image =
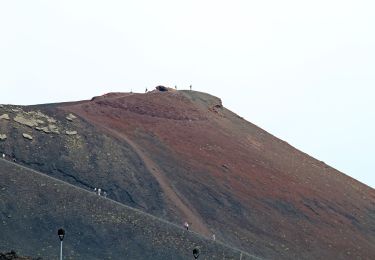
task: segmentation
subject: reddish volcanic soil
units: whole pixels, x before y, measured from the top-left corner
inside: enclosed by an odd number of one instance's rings
[[[375,259],[375,190],[341,173],[322,162],[311,157],[236,115],[223,107],[220,99],[200,92],[170,90],[165,92],[154,91],[143,94],[114,93],[94,98],[90,101],[60,106],[64,110],[75,113],[107,134],[127,142],[143,161],[149,172],[159,183],[170,212],[168,219],[174,221],[190,221],[194,230],[208,236],[215,233],[217,239],[263,257],[275,259]]]

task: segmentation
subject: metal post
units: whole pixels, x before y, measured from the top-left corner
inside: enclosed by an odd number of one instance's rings
[[[63,242],[61,239],[60,250],[60,260],[64,259],[62,257],[62,252]]]

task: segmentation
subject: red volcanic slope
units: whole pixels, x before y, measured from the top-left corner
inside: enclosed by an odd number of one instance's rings
[[[154,91],[143,94],[113,93],[94,98],[87,102],[65,105],[63,109],[75,113],[114,137],[127,141],[144,161],[149,171],[159,183],[168,206],[174,211],[174,216],[169,216],[170,220],[186,219],[192,222],[192,228],[205,235],[215,233],[217,238],[228,243],[267,258],[306,259],[375,259],[375,190],[341,173],[322,162],[311,157],[234,114],[222,106],[220,99],[200,92],[170,90],[165,92]]]

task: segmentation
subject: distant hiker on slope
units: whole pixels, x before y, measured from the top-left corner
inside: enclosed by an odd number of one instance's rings
[[[5,158],[5,154],[3,152],[2,157],[4,160]]]
[[[184,223],[184,227],[186,228],[187,231],[189,228],[189,224],[186,220]]]

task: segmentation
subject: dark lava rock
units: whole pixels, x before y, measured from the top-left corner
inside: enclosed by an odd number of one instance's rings
[[[0,253],[0,260],[41,260],[43,259],[39,257],[37,258],[27,257],[19,256],[15,251],[11,251],[7,253]]]
[[[168,89],[168,88],[164,86],[160,86],[162,85],[158,86],[157,85],[156,90],[164,92],[169,90]]]

